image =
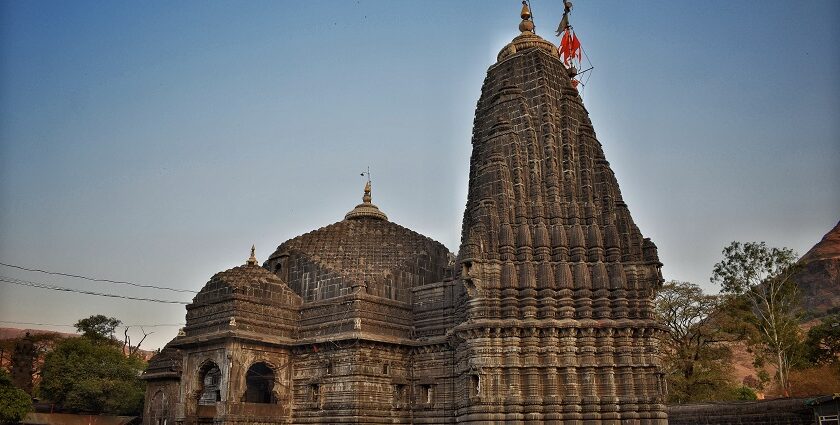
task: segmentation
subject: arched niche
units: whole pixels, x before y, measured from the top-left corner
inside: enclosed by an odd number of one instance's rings
[[[166,395],[163,390],[158,390],[152,398],[149,406],[150,424],[157,425],[167,425],[168,409]]]
[[[248,403],[276,403],[276,398],[273,393],[275,384],[275,373],[272,367],[264,362],[259,362],[251,365],[247,371],[245,378],[246,390],[244,396],[244,401]]]
[[[199,370],[199,383],[200,387],[198,401],[198,405],[213,405],[221,400],[221,371],[215,363],[211,361],[206,361]]]

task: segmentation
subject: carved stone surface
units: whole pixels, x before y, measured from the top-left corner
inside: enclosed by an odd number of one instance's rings
[[[498,62],[490,67],[476,111],[468,193],[459,255],[456,259],[443,245],[394,223],[371,202],[369,182],[362,202],[338,222],[282,243],[260,268],[253,257],[245,265],[214,275],[188,307],[185,331],[154,358],[144,376],[148,380],[146,424],[157,424],[153,418],[166,418],[168,423],[332,424],[336,423],[385,424],[667,424],[657,341],[664,329],[654,321],[651,298],[662,281],[656,247],[634,224],[584,107],[554,46],[531,32],[532,26],[523,25],[523,32],[499,53]]]

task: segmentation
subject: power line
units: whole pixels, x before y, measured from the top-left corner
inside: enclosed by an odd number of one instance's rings
[[[152,298],[136,297],[105,293],[68,288],[41,283],[22,280],[4,276],[0,276],[0,282],[2,282],[31,287],[60,291],[69,292],[106,297],[127,299],[132,300],[153,302],[175,304],[188,305],[190,302],[156,299]]]
[[[63,324],[42,323],[32,322],[28,322],[10,321],[0,320],[0,324],[1,323],[24,325],[52,326],[61,327],[74,327],[77,325]],[[119,326],[116,328],[135,327],[169,327],[184,326],[184,323],[179,323],[175,324],[128,324]]]
[[[21,270],[41,273],[82,279],[91,281],[108,283],[129,285],[139,287],[189,293],[199,293],[196,291],[159,286],[135,283],[131,282],[96,278],[73,274],[58,272],[54,272],[35,268],[31,268],[10,264],[0,262],[0,265]]]

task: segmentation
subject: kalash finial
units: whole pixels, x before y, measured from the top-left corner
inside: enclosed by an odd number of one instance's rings
[[[252,245],[251,250],[251,252],[250,256],[246,262],[246,265],[250,265],[254,266],[258,265],[258,262],[255,256],[255,245]]]
[[[371,191],[371,182],[367,181],[364,189],[363,202],[369,204],[372,202]]]
[[[519,30],[523,33],[533,33],[535,27],[532,18],[531,12],[528,4],[526,0],[523,0],[522,3],[521,15],[522,21],[519,26]]]
[[[370,170],[368,166],[367,171],[361,173],[361,176],[366,176],[367,180],[365,185],[363,197],[363,202],[345,215],[345,219],[352,219],[369,218],[387,221],[387,217],[384,213],[380,211],[376,205],[372,204]]]

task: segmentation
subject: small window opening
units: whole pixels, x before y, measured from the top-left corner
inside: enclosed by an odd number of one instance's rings
[[[327,374],[330,375],[334,374],[334,364],[332,360],[329,360],[327,364]]]
[[[405,402],[407,394],[406,393],[406,385],[402,384],[395,384],[394,387],[394,401],[399,403],[400,402]]]
[[[390,371],[390,364],[387,362],[386,362],[382,364],[382,374],[385,375],[389,375]]]
[[[479,397],[481,390],[481,380],[479,375],[470,375],[470,397]]]
[[[311,402],[319,402],[320,400],[320,385],[318,384],[311,384],[309,390],[309,397]]]
[[[434,394],[434,390],[433,385],[429,384],[425,384],[420,386],[420,391],[419,402],[426,404],[431,404],[433,400]]]

